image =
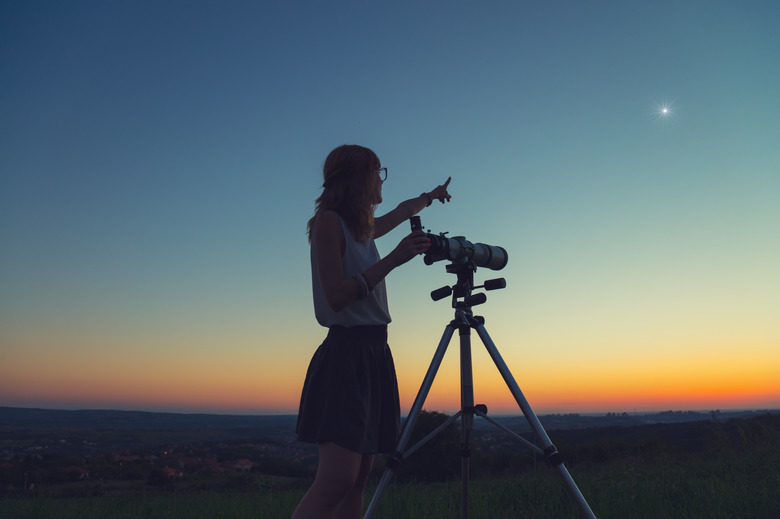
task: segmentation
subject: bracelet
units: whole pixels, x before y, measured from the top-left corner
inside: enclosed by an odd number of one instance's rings
[[[427,201],[427,203],[426,207],[428,207],[432,204],[433,200],[429,193],[425,192],[420,195],[422,198],[422,196],[426,197]]]

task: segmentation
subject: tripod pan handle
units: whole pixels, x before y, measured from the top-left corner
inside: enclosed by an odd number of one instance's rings
[[[439,289],[435,290],[431,292],[431,297],[433,301],[437,301],[449,296],[452,294],[452,287],[446,286]]]

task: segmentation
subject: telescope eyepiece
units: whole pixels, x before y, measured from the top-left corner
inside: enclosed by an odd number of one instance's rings
[[[418,216],[412,216],[410,219],[411,231],[414,232],[420,230],[422,230],[422,226],[420,217]]]

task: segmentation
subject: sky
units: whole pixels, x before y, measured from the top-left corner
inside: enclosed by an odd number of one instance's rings
[[[425,229],[506,248],[510,262],[501,272],[478,269],[476,281],[505,277],[507,289],[489,292],[486,304],[474,308],[537,414],[780,408],[780,55],[777,51],[780,6],[777,2],[381,1],[10,1],[0,2],[0,406],[265,414],[295,414],[308,362],[327,332],[314,319],[306,226],[322,184],[322,164],[330,149],[347,142],[371,147],[389,170],[379,214],[452,178],[449,205],[435,204],[420,214]],[[441,262],[428,266],[417,258],[389,274],[390,341],[398,376],[403,413],[409,409],[453,311],[449,300],[432,302],[429,292],[456,281]],[[520,412],[476,334],[472,335],[476,400],[496,413]],[[448,412],[460,408],[458,338],[456,333],[426,403],[426,409]],[[410,229],[405,223],[377,242],[381,254],[389,253]]]

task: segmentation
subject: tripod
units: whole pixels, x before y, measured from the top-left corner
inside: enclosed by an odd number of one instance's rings
[[[376,511],[382,496],[397,468],[404,458],[421,447],[457,420],[461,419],[461,472],[462,476],[461,515],[463,519],[468,519],[469,503],[469,467],[471,436],[474,425],[474,415],[478,415],[516,438],[532,450],[544,456],[547,462],[559,472],[569,493],[576,503],[583,516],[592,519],[596,518],[565,466],[562,458],[553,444],[527,401],[484,326],[484,318],[472,315],[472,307],[483,303],[488,299],[484,293],[471,295],[474,288],[489,290],[505,288],[505,279],[488,280],[483,285],[475,287],[473,277],[476,270],[474,263],[462,259],[446,266],[447,272],[457,274],[458,282],[451,287],[447,286],[432,292],[431,297],[437,301],[452,294],[452,305],[455,310],[455,317],[446,327],[405,423],[395,450],[387,462],[384,472],[365,514],[364,519],[370,519]],[[488,417],[486,405],[474,405],[473,374],[471,352],[471,329],[476,330],[542,447],[528,441],[494,420]],[[415,425],[456,328],[459,332],[460,343],[461,410],[446,421],[409,449],[405,450]]]

